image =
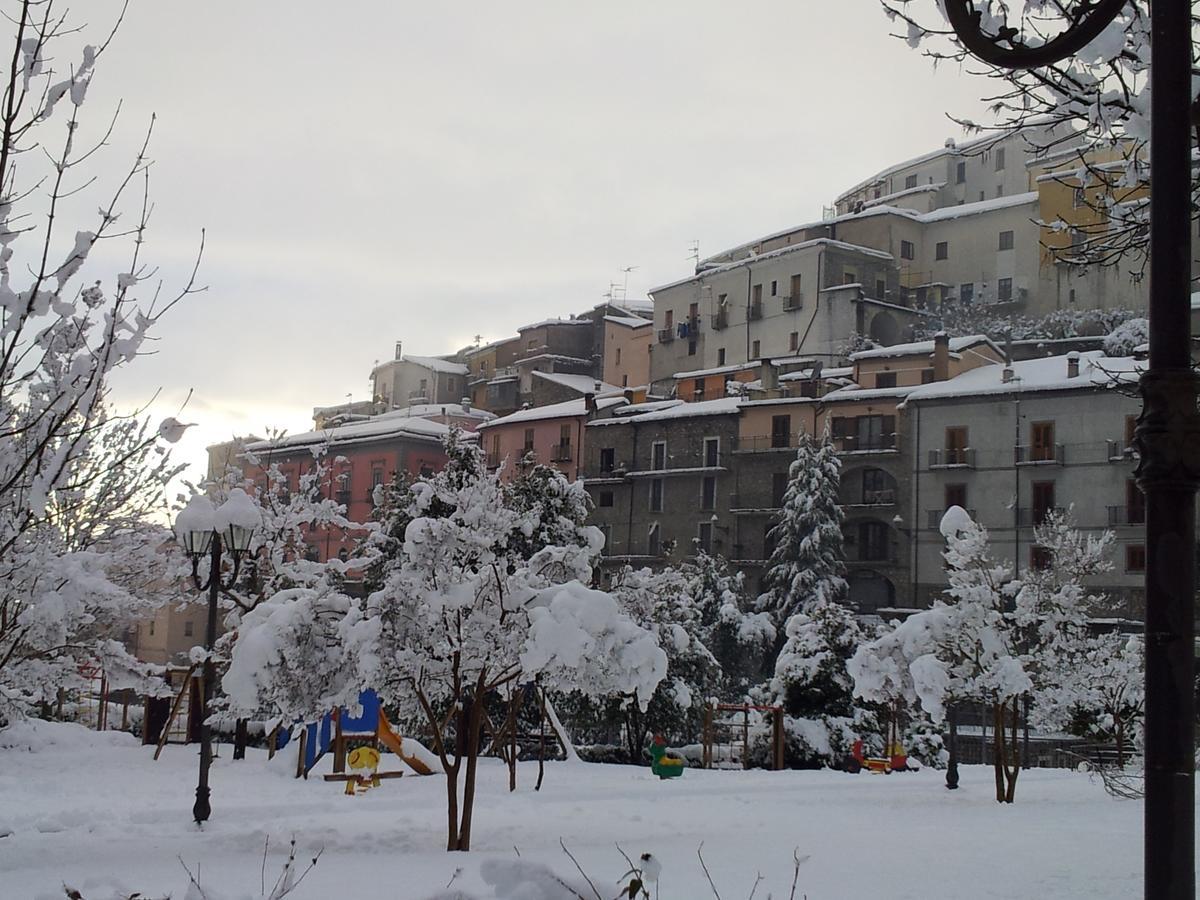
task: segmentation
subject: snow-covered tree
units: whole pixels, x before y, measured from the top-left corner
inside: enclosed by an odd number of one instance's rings
[[[847,662],[871,636],[845,605],[821,598],[789,618],[786,625],[786,640],[776,660],[774,674],[768,683],[757,691],[759,700],[783,708],[786,754],[789,764],[804,767],[838,764],[849,752],[856,739],[878,733],[879,726],[872,711],[854,700],[854,682],[847,669]]]
[[[765,576],[766,591],[759,599],[760,607],[773,613],[777,622],[784,623],[794,613],[819,604],[837,603],[845,597],[848,589],[844,576],[845,572],[841,509],[839,505],[840,463],[827,433],[818,444],[806,434],[801,434],[796,455],[789,469],[789,481],[779,522],[769,534],[774,545]]]
[[[88,88],[113,40],[84,45],[79,30],[51,0],[27,0],[7,6],[8,38],[0,128],[0,723],[25,713],[29,704],[77,683],[79,662],[103,662],[119,688],[121,674],[142,671],[115,639],[145,604],[132,587],[113,577],[116,570],[137,571],[125,563],[128,552],[142,553],[163,535],[148,530],[144,516],[157,508],[174,467],[155,447],[156,436],[141,423],[115,414],[109,401],[110,375],[135,360],[156,321],[192,287],[191,281],[173,298],[145,283],[152,275],[143,257],[149,214],[146,144],[108,193],[98,199],[98,220],[63,233],[67,198],[86,192],[95,180],[86,169],[107,144],[104,128],[88,131],[83,114]],[[112,250],[125,238],[129,256],[105,282],[88,265],[89,254],[102,241]],[[133,209],[126,210],[127,189],[135,184]]]
[[[1147,206],[1149,118],[1150,4],[1147,0],[1129,0],[1111,23],[1078,52],[1054,64],[1008,69],[974,60],[950,26],[945,0],[882,0],[883,9],[901,28],[900,37],[935,61],[967,62],[995,86],[987,101],[994,123],[961,122],[969,129],[1002,134],[1036,124],[1039,130],[1026,132],[1028,142],[1037,150],[1060,150],[1064,142],[1078,140],[1077,149],[1060,164],[1071,173],[1064,182],[1078,188],[1091,213],[1092,224],[1070,223],[1084,238],[1056,251],[1063,260],[1075,264],[1119,265],[1140,276],[1148,254]],[[1007,35],[1007,46],[1041,46],[1096,11],[1096,3],[1007,2],[1003,0],[975,0],[969,5],[979,16],[979,29],[987,36]],[[1066,222],[1048,222],[1049,227],[1068,227]]]
[[[1128,357],[1133,356],[1136,349],[1140,346],[1147,344],[1149,339],[1149,319],[1138,317],[1126,321],[1111,331],[1104,339],[1103,346],[1106,354],[1113,357]]]
[[[746,596],[743,573],[730,571],[728,564],[723,558],[700,552],[693,562],[684,565],[681,570],[688,583],[687,591],[698,611],[700,638],[719,666],[721,683],[718,694],[725,701],[736,702],[743,699],[750,687],[761,680],[775,644],[777,629],[770,614],[751,609],[753,598]]]

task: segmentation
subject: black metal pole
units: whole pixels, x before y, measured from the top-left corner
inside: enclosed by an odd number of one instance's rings
[[[949,704],[947,711],[949,722],[949,737],[948,758],[946,774],[946,787],[950,790],[958,789],[959,783],[957,741],[957,721],[954,706]]]
[[[212,759],[211,729],[207,721],[215,676],[215,669],[211,657],[216,638],[218,596],[220,588],[221,564],[221,545],[220,536],[214,533],[212,539],[208,593],[208,604],[205,646],[207,653],[203,666],[202,689],[201,695],[200,764],[193,815],[198,824],[206,821],[211,813],[209,779],[209,771]]]
[[[1146,636],[1144,889],[1147,899],[1194,900],[1194,646],[1196,442],[1200,437],[1196,405],[1196,383],[1190,360],[1191,110],[1192,27],[1188,0],[1153,0],[1151,12],[1151,74],[1150,347],[1149,368],[1141,381],[1143,408],[1135,434],[1141,457],[1136,477],[1146,497]]]

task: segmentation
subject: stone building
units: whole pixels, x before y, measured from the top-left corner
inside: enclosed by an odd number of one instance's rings
[[[436,357],[402,355],[401,344],[397,342],[395,359],[374,367],[371,374],[372,392],[377,411],[383,412],[419,404],[459,403],[466,395],[468,367],[453,360]]]

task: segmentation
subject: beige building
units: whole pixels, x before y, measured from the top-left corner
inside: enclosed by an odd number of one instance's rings
[[[622,316],[606,315],[603,319],[603,355],[601,376],[603,381],[622,388],[635,388],[647,386],[650,381],[650,355],[654,333],[652,321],[634,316]]]

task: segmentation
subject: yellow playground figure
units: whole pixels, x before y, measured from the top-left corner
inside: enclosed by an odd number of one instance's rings
[[[380,761],[380,752],[372,746],[361,746],[350,751],[346,758],[347,764],[356,774],[347,779],[345,793],[349,795],[356,795],[356,788],[364,791],[381,784],[377,771]]]

